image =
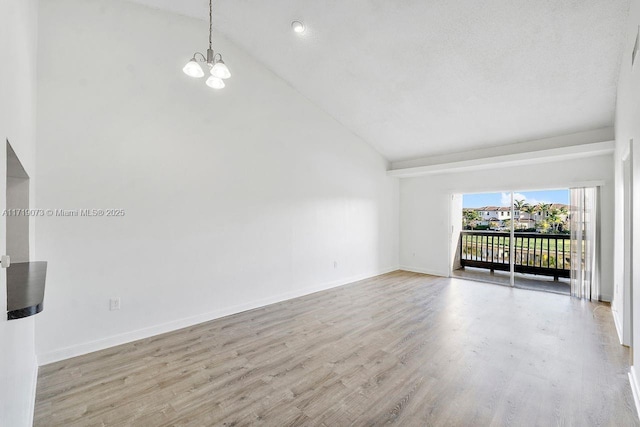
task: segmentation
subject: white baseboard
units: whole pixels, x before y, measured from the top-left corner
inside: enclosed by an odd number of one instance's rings
[[[637,413],[640,417],[640,390],[636,373],[634,366],[631,366],[629,374],[629,378],[632,391],[635,405]]]
[[[618,317],[618,312],[612,309],[611,311],[614,322],[614,323],[619,340],[621,345],[624,345],[623,334],[623,330],[619,322]]]
[[[604,302],[612,303],[612,296],[610,295],[600,295],[600,297],[599,301]]]
[[[177,330],[219,318],[262,307],[272,304],[326,290],[398,270],[397,266],[371,273],[363,274],[320,284],[280,294],[254,301],[173,321],[128,332],[43,353],[38,355],[38,362],[40,366],[131,342],[157,335]]]
[[[412,272],[425,274],[442,277],[449,277],[449,273],[441,272],[433,270],[426,269],[418,267],[413,267],[409,266],[401,265],[400,270]]]

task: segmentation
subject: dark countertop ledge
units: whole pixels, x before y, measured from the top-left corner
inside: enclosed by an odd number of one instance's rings
[[[34,262],[12,263],[7,269],[7,316],[8,320],[18,319],[34,315],[42,311],[45,287],[47,264],[46,260]]]

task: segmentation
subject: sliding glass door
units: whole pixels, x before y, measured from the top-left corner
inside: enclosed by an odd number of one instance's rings
[[[463,194],[462,230],[459,239],[459,268],[453,274],[476,280],[488,281],[504,285],[512,285],[511,239],[512,205],[510,193],[484,193],[480,194]]]
[[[569,294],[570,260],[571,239],[570,234],[570,215],[569,190],[560,190],[540,191],[517,193],[513,194],[515,199],[514,208],[520,211],[514,251],[516,255],[520,260],[516,262],[515,284],[519,287],[532,287],[543,290],[565,294]],[[523,201],[520,196],[524,197]]]
[[[454,271],[454,275],[518,287],[566,294],[570,293],[569,278],[571,274],[571,251],[569,190],[550,190],[545,191],[510,192],[463,195],[463,227],[459,240],[459,269]]]

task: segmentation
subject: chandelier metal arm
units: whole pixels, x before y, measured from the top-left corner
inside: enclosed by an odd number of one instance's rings
[[[204,62],[210,65],[211,66],[222,59],[222,55],[219,53],[215,53],[212,49],[208,49],[206,55],[200,52],[198,52],[194,53],[193,58],[195,60],[200,62]],[[199,55],[201,59],[197,58]]]
[[[193,59],[196,59],[197,55],[200,55],[202,58],[203,59],[199,62],[207,62],[205,55],[200,52],[195,52],[193,56]]]

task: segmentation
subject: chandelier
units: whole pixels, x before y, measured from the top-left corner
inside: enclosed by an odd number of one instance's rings
[[[206,52],[206,56],[199,52],[194,53],[192,59],[184,66],[183,71],[188,76],[195,78],[200,78],[204,77],[205,73],[199,62],[203,62],[207,64],[210,74],[206,81],[206,85],[214,89],[221,89],[225,87],[224,80],[230,78],[231,74],[228,68],[224,62],[220,53],[215,53],[212,47],[212,0],[209,0],[209,46]]]

